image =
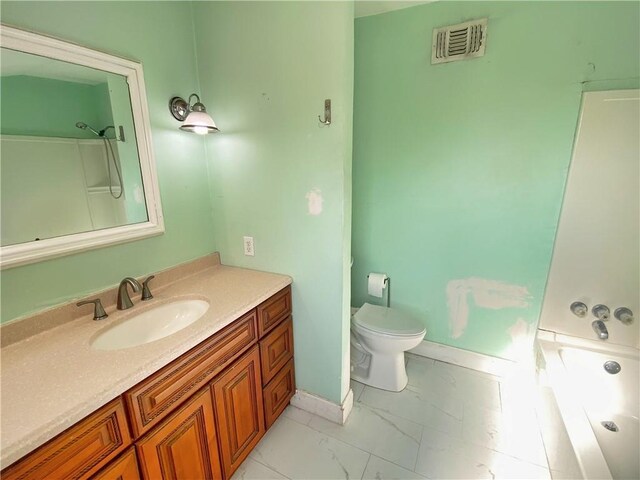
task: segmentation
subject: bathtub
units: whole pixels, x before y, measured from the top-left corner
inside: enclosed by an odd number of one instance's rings
[[[538,330],[537,342],[538,370],[544,373],[552,389],[584,479],[640,479],[640,428],[639,353],[637,349],[610,344],[604,341],[584,339]],[[604,369],[605,362],[616,362],[621,367],[619,373],[610,374]]]

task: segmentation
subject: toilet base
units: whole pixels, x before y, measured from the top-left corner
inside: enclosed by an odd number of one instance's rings
[[[368,355],[368,359],[369,363],[368,368],[362,368],[362,365],[352,365],[351,372],[351,378],[354,380],[369,386],[385,390],[396,392],[402,391],[407,385],[408,379],[406,372],[404,352],[390,354],[384,354]]]

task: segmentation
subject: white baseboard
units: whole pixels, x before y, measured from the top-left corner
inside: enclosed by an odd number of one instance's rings
[[[342,404],[337,404],[323,398],[302,390],[297,390],[291,400],[291,404],[296,407],[327,419],[333,422],[341,425],[345,423],[353,407],[353,392],[350,388]]]
[[[509,376],[516,366],[516,362],[509,360],[478,353],[424,340],[415,348],[408,351],[410,353],[453,364],[501,377]]]

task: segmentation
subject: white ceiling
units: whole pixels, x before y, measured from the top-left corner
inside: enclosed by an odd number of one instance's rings
[[[410,7],[435,1],[436,0],[381,0],[377,1],[365,0],[355,0],[355,18],[373,15]]]

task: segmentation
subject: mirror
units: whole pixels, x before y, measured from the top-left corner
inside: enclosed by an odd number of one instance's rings
[[[0,205],[0,260],[3,268],[158,234],[164,232],[151,144],[141,64],[43,36],[4,26],[1,33],[0,56],[0,146],[1,150]]]

